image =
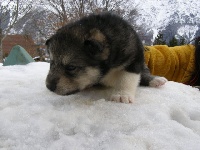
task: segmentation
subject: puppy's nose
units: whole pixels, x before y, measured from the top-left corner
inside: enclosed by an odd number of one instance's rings
[[[52,84],[46,84],[46,86],[49,90],[54,92],[56,88],[56,85]]]
[[[54,92],[56,90],[58,79],[54,79],[52,80],[47,82],[46,80],[46,87],[50,90]]]

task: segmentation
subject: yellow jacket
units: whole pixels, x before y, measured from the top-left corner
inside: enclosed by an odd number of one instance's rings
[[[145,62],[149,68],[152,75],[165,76],[168,80],[183,83],[185,83],[189,81],[195,69],[195,46],[191,45],[177,46],[173,47],[169,47],[165,45],[156,45],[152,46],[145,46],[145,54],[144,52],[145,58]]]

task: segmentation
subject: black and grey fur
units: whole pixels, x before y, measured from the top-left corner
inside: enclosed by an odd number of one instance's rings
[[[50,90],[62,95],[68,95],[79,91],[97,84],[101,84],[113,88],[113,92],[111,95],[111,100],[128,103],[133,102],[135,94],[136,88],[140,82],[141,85],[150,86],[158,86],[162,85],[167,81],[165,78],[152,76],[144,63],[144,53],[143,55],[144,48],[138,36],[132,26],[120,17],[110,13],[103,13],[105,14],[91,15],[73,23],[68,24],[57,31],[46,43],[50,56],[50,70],[46,80],[46,85]]]

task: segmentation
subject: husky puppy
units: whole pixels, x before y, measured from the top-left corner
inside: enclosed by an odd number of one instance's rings
[[[66,95],[72,94],[94,85],[100,84],[109,87],[113,89],[110,100],[119,102],[130,103],[134,101],[136,89],[139,83],[142,85],[156,87],[164,84],[167,80],[163,77],[158,77],[150,75],[150,73],[144,62],[143,46],[138,36],[132,26],[120,17],[110,13],[102,13],[104,14],[91,15],[73,23],[68,24],[57,31],[50,39],[46,41],[47,48],[50,56],[50,70],[46,79],[46,87],[57,94]]]

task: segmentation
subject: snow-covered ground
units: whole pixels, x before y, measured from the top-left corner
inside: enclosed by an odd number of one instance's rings
[[[200,150],[200,90],[188,86],[173,82],[168,82],[163,86],[159,88],[139,87],[137,91],[136,100],[134,104],[127,104],[111,102],[106,100],[109,94],[109,90],[97,89],[91,89],[69,96],[60,96],[47,90],[45,86],[45,80],[49,67],[48,63],[37,62],[29,64],[25,66],[4,66],[0,65],[0,149],[5,150],[74,150],[179,150]]]

